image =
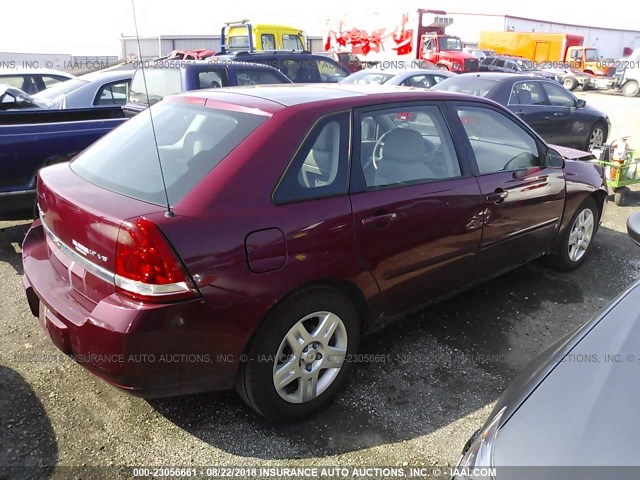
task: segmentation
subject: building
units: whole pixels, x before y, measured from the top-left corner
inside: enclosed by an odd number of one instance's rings
[[[481,31],[510,31],[556,33],[568,33],[584,36],[584,46],[592,46],[598,48],[600,55],[606,58],[620,58],[625,48],[635,49],[640,47],[640,30],[627,30],[577,25],[506,15],[492,15],[467,13],[447,12],[447,16],[453,17],[453,24],[447,28],[447,33],[458,36],[469,46],[477,46]]]

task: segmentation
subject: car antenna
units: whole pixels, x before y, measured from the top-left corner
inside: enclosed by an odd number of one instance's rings
[[[148,105],[147,110],[149,113],[151,127],[161,176],[162,183],[165,195],[166,207],[165,217],[174,217],[175,215],[171,209],[165,178],[162,166],[161,158],[155,127],[151,110],[151,106],[147,87],[146,76],[139,35],[137,21],[135,6],[135,0],[131,0],[136,39],[138,50],[139,64],[141,71],[144,85],[147,104]]]

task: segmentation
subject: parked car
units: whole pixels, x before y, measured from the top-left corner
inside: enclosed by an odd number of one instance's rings
[[[42,68],[44,69],[0,69],[0,84],[5,84],[19,89],[30,95],[35,94],[58,83],[67,81],[76,77],[65,72]]]
[[[481,61],[485,59],[488,56],[486,52],[483,50],[472,48],[464,48],[463,50],[466,52],[475,56]]]
[[[440,69],[433,68],[433,70],[427,69],[366,69],[352,74],[339,82],[341,84],[380,84],[395,85],[425,88],[429,88],[449,77],[456,76],[455,73]]]
[[[606,114],[586,104],[586,100],[578,99],[556,82],[534,77],[492,72],[493,73],[462,74],[439,83],[433,89],[443,91],[457,92],[485,97],[493,100],[507,107],[526,122],[549,143],[580,149],[590,150],[605,143],[611,128],[610,121]]]
[[[535,67],[533,62],[523,58],[517,57],[499,55],[495,56],[487,57],[480,62],[480,66],[479,68],[481,72],[487,72],[521,73],[524,74],[538,76],[551,80],[559,81],[556,75],[550,72]]]
[[[622,466],[640,466],[640,459],[637,454],[637,433],[635,427],[640,421],[640,391],[633,381],[640,373],[640,363],[637,358],[640,347],[640,318],[637,311],[640,300],[640,282],[636,282],[594,318],[548,348],[521,372],[499,399],[484,426],[471,437],[464,448],[458,464],[459,470],[485,466],[497,467],[495,478],[540,479],[540,467],[544,467],[545,478],[621,478]],[[628,218],[627,225],[630,237],[640,246],[640,212]]]
[[[125,120],[121,108],[113,109],[50,110],[44,108],[9,109],[0,111],[0,199],[0,219],[9,219],[13,220],[34,218],[36,190],[36,179],[38,168],[69,160],[96,140],[120,124]]]
[[[267,52],[253,52],[243,51],[232,55],[216,55],[217,58],[247,62],[251,62],[269,65],[278,69],[295,83],[336,83],[348,76],[351,72],[333,59],[323,56],[306,52],[275,51]]]
[[[344,385],[362,334],[374,330],[386,321],[544,255],[559,270],[577,269],[587,257],[601,218],[606,195],[602,169],[588,162],[566,160],[513,114],[487,99],[400,87],[343,85],[278,86],[202,90],[173,96],[151,107],[153,115],[137,115],[69,162],[41,169],[38,181],[39,219],[31,226],[23,245],[24,284],[30,308],[56,346],[96,375],[129,392],[140,396],[164,396],[235,387],[247,403],[266,417],[278,420],[302,418],[325,406]]]
[[[4,84],[0,84],[0,111],[32,109],[37,109],[46,108],[46,106],[22,90]]]
[[[586,90],[592,87],[597,87],[597,77],[593,75],[584,72],[567,64],[566,66],[560,65],[558,66],[554,65],[554,68],[544,68],[543,70],[555,76],[562,85],[568,90],[572,91],[579,87],[583,90]]]
[[[290,79],[275,68],[267,65],[257,65],[253,63],[243,62],[212,60],[187,61],[177,60],[154,61],[152,68],[137,69],[134,74],[130,85],[128,101],[123,108],[126,117],[131,117],[170,95],[200,89],[267,84],[292,83]]]
[[[338,63],[347,70],[352,73],[359,71],[365,68],[365,66],[358,56],[352,53],[331,51],[332,52],[316,52],[315,55],[327,57],[332,59]]]
[[[44,103],[51,109],[66,109],[100,107],[119,105],[124,105],[127,100],[127,92],[133,74],[133,70],[116,70],[104,72],[99,71],[87,74],[53,86],[33,96]]]

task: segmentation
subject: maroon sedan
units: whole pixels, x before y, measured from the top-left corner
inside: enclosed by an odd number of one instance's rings
[[[346,381],[362,335],[390,317],[411,311],[546,254],[558,269],[573,269],[584,261],[598,227],[606,196],[601,171],[588,162],[566,160],[512,113],[489,100],[454,94],[382,87],[298,86],[202,90],[168,98],[116,129],[71,161],[42,169],[38,181],[39,218],[32,226],[23,244],[24,282],[30,307],[55,345],[98,377],[141,397],[166,396],[235,387],[249,405],[266,417],[283,420],[303,417],[326,405]]]

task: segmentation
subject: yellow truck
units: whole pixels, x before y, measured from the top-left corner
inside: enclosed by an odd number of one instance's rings
[[[600,57],[599,52],[596,48],[583,46],[584,36],[562,33],[521,32],[503,31],[485,31],[480,34],[478,48],[484,50],[493,50],[498,54],[522,57],[530,60],[540,67],[544,64],[548,64],[552,68],[558,68],[559,63],[568,64],[572,67],[593,75],[602,76],[612,76],[615,69]]]
[[[253,24],[247,19],[233,22],[226,22],[222,28],[221,35],[221,53],[232,53],[240,51],[271,51],[275,50],[296,51],[305,51],[305,42],[302,30],[288,26],[268,24]]]

